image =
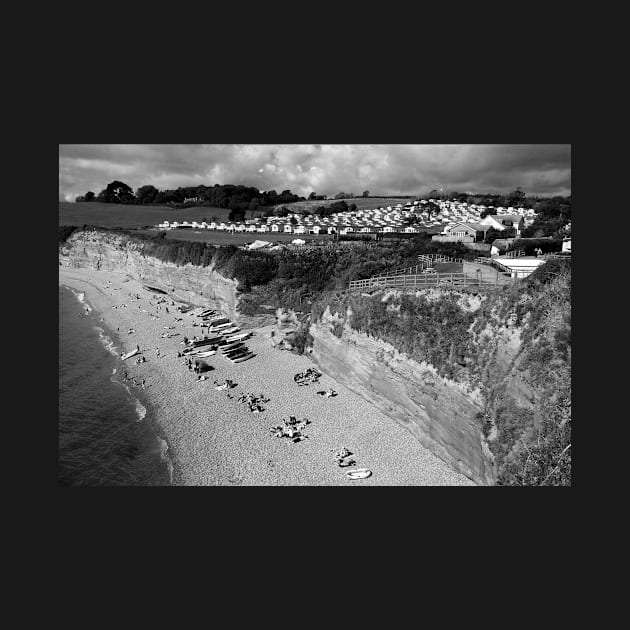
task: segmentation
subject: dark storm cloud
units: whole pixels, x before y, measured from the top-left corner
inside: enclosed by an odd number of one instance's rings
[[[135,189],[142,185],[152,184],[161,189],[203,184],[247,184],[265,190],[273,188],[279,192],[286,189],[307,196],[311,191],[331,195],[341,191],[360,194],[366,189],[377,195],[425,193],[434,188],[462,192],[507,192],[520,185],[527,194],[570,194],[571,164],[571,145],[200,145],[59,145],[59,198],[69,200],[90,190],[98,194],[111,180],[120,179]]]

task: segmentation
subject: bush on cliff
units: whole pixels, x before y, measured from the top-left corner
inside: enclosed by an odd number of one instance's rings
[[[59,226],[59,243],[63,243],[66,242],[70,235],[78,229],[80,229],[76,226]]]
[[[495,457],[498,483],[504,485],[571,485],[571,266],[563,261],[550,261],[527,280],[489,294],[475,313],[460,309],[456,292],[428,295],[393,294],[385,300],[381,290],[372,295],[328,293],[322,295],[312,306],[312,321],[320,321],[327,307],[353,329],[384,340],[414,360],[431,362],[441,376],[478,385],[484,394],[486,407],[478,423],[486,438],[493,423],[497,434],[487,443]],[[521,349],[515,360],[536,394],[533,407],[524,407],[508,393],[505,384],[513,366],[497,363],[496,354],[500,338],[497,332],[520,329]]]

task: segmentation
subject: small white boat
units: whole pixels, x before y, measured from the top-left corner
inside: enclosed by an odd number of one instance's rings
[[[234,327],[225,329],[221,331],[224,335],[235,333],[239,331],[240,329],[239,327],[235,326]]]
[[[232,327],[232,323],[228,321],[228,322],[213,326],[211,326],[211,332],[214,331],[222,330],[226,328]]]
[[[207,351],[198,353],[196,354],[190,355],[188,356],[193,356],[198,358],[202,358],[210,356],[216,354],[216,350],[210,350],[212,351]]]
[[[139,351],[137,348],[127,353],[121,355],[121,360],[125,360],[139,353]]]
[[[241,341],[247,339],[253,333],[249,332],[244,332],[236,335],[232,335],[226,338],[227,343],[228,342]]]
[[[346,476],[350,479],[362,479],[370,477],[373,473],[371,471],[365,468],[357,468],[346,471]]]

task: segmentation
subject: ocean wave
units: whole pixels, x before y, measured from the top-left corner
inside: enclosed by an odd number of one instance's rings
[[[169,478],[171,485],[173,481],[173,464],[171,459],[168,453],[168,446],[165,440],[156,435],[160,448],[160,459],[166,466],[169,474]]]
[[[110,352],[114,356],[119,357],[119,354],[117,350],[117,347],[109,336],[106,335],[104,329],[96,325],[95,328],[98,332],[99,336],[99,339],[106,350]]]
[[[80,303],[84,305],[85,307],[86,312],[92,312],[93,309],[85,299],[85,292],[75,291],[74,289],[70,289]]]
[[[138,399],[135,399],[135,405],[136,413],[138,417],[137,421],[141,421],[146,415],[147,411],[146,409]]]

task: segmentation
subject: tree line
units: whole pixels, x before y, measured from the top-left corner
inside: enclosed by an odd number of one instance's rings
[[[178,208],[192,206],[207,206],[223,208],[228,208],[236,214],[244,216],[247,211],[253,212],[259,209],[285,203],[305,200],[305,198],[294,194],[289,190],[285,190],[278,194],[275,190],[261,191],[256,188],[242,185],[225,185],[182,187],[170,190],[159,190],[153,185],[140,186],[135,192],[131,187],[123,182],[117,180],[108,184],[103,190],[96,194],[92,191],[88,191],[85,195],[77,197],[76,202],[93,202],[139,205],[143,204],[166,205]]]

